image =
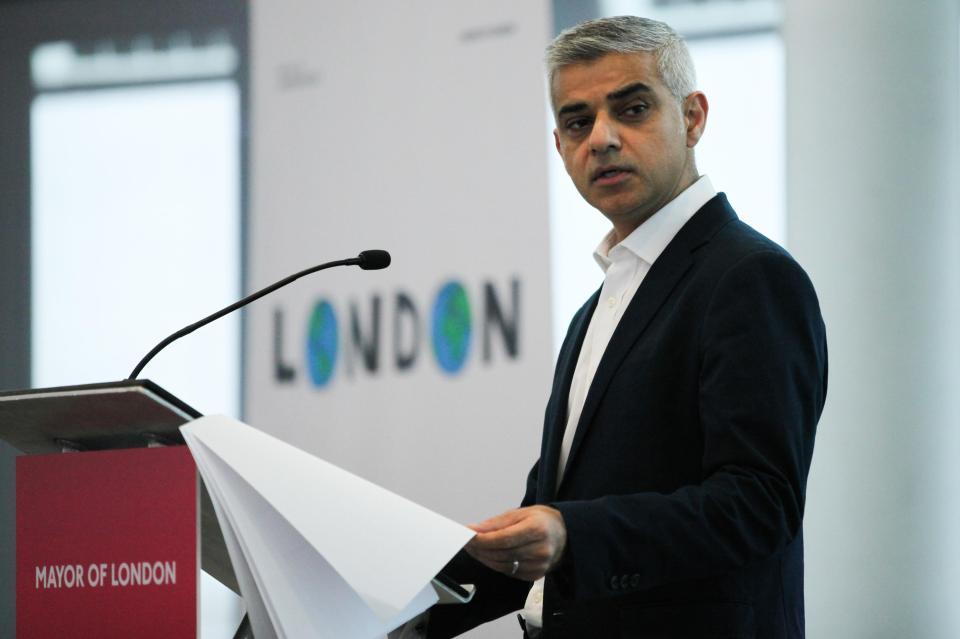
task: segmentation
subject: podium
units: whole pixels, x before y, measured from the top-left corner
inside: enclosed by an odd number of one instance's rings
[[[185,540],[196,548],[202,569],[238,595],[239,588],[210,497],[197,473],[178,428],[201,413],[148,379],[111,383],[0,392],[0,439],[25,454],[17,459],[18,484],[24,476],[24,485],[17,488],[19,506],[22,496],[52,503],[54,512],[43,512],[43,503],[31,503],[30,517],[18,511],[18,594],[25,574],[20,568],[21,532],[30,531],[24,546],[55,549],[30,572],[31,588],[54,595],[76,597],[76,606],[106,595],[105,588],[139,587],[133,597],[159,597],[165,584],[187,581],[193,575],[176,574],[176,564],[144,555],[141,544],[117,531],[116,545],[129,555],[98,562],[73,563],[62,549],[74,542],[45,538],[43,522],[59,516],[58,506],[66,513],[75,505],[81,521],[100,516],[98,509],[113,509],[111,491],[135,490],[122,520],[138,520],[137,512],[148,516],[142,523],[164,543],[173,533],[173,522],[169,533],[149,515],[195,513],[195,518],[180,522],[180,530],[194,529],[194,538]],[[95,488],[88,504],[57,504],[59,496],[76,494],[76,486],[56,486],[60,467],[70,482],[89,481]],[[76,546],[84,546],[82,530],[78,532]],[[18,637],[22,603],[18,598]],[[57,615],[53,609],[36,614]],[[155,613],[170,616],[169,608]],[[141,475],[144,485],[134,480]]]
[[[180,426],[201,417],[200,413],[149,380],[119,382],[0,393],[0,438],[26,454],[17,458],[17,627],[20,638],[56,636],[145,637],[188,636],[197,630],[198,566],[238,595],[243,582],[260,636],[273,636],[281,616],[315,628],[315,624],[353,631],[382,633],[432,605],[469,603],[475,590],[437,572],[473,535],[471,530],[242,423],[222,416],[199,419],[184,429],[191,445],[189,452]],[[392,512],[393,543],[385,543],[366,522],[348,534],[331,530],[309,509],[296,508],[291,493],[302,503],[311,500],[315,486],[340,487],[327,504],[343,513],[342,521],[371,522],[374,513]],[[324,614],[299,619],[296,598],[274,598],[268,607],[262,594],[293,587],[298,593],[313,589],[328,605]],[[264,468],[281,467],[297,478],[296,487],[278,485]],[[234,639],[252,637],[252,622],[245,616]],[[279,547],[307,550],[306,559],[275,551]],[[394,566],[399,557],[416,557],[415,566]],[[210,482],[221,520],[199,473]],[[135,607],[140,618],[123,617],[125,607]],[[364,538],[362,555],[353,548],[357,538]],[[393,566],[393,580],[380,566]],[[369,556],[378,554],[374,573]],[[225,520],[229,547],[220,525]],[[424,544],[424,528],[432,532]],[[329,550],[336,560],[323,557]]]

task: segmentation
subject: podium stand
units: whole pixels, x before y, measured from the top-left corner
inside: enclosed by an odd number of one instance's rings
[[[174,446],[186,444],[178,429],[183,424],[199,416],[199,412],[149,380],[136,380],[111,383],[5,392],[0,393],[0,438],[26,455],[34,455]],[[239,586],[228,555],[221,530],[206,489],[200,481],[199,511],[200,563],[203,570],[239,595]],[[162,498],[164,487],[161,480],[144,499],[144,508],[149,507],[150,501]]]

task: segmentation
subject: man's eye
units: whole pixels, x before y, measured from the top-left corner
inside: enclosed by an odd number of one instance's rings
[[[631,105],[624,109],[623,114],[629,116],[637,116],[642,114],[649,109],[648,105],[641,103]]]
[[[566,125],[567,130],[573,132],[579,131],[589,126],[589,119],[585,118],[579,118],[568,121]]]

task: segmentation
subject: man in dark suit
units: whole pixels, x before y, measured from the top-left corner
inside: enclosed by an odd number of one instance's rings
[[[695,89],[692,64],[683,41],[665,24],[625,16],[588,22],[559,35],[547,51],[557,150],[581,195],[613,223],[595,256],[605,272],[604,286],[576,313],[562,347],[546,412],[541,456],[530,473],[521,507],[475,525],[477,535],[447,569],[459,579],[478,585],[473,603],[432,609],[427,636],[444,638],[522,607],[526,635],[549,639],[595,637],[728,637],[795,638],[804,636],[802,518],[816,425],[825,400],[827,368],[825,332],[815,293],[805,273],[784,250],[740,222],[728,203],[696,169],[693,150],[704,130],[708,109],[706,97]]]

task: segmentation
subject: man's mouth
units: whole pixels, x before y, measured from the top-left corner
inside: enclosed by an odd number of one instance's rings
[[[593,182],[602,184],[615,182],[630,172],[629,170],[623,167],[609,166],[611,167],[603,167],[593,172],[591,179]]]

